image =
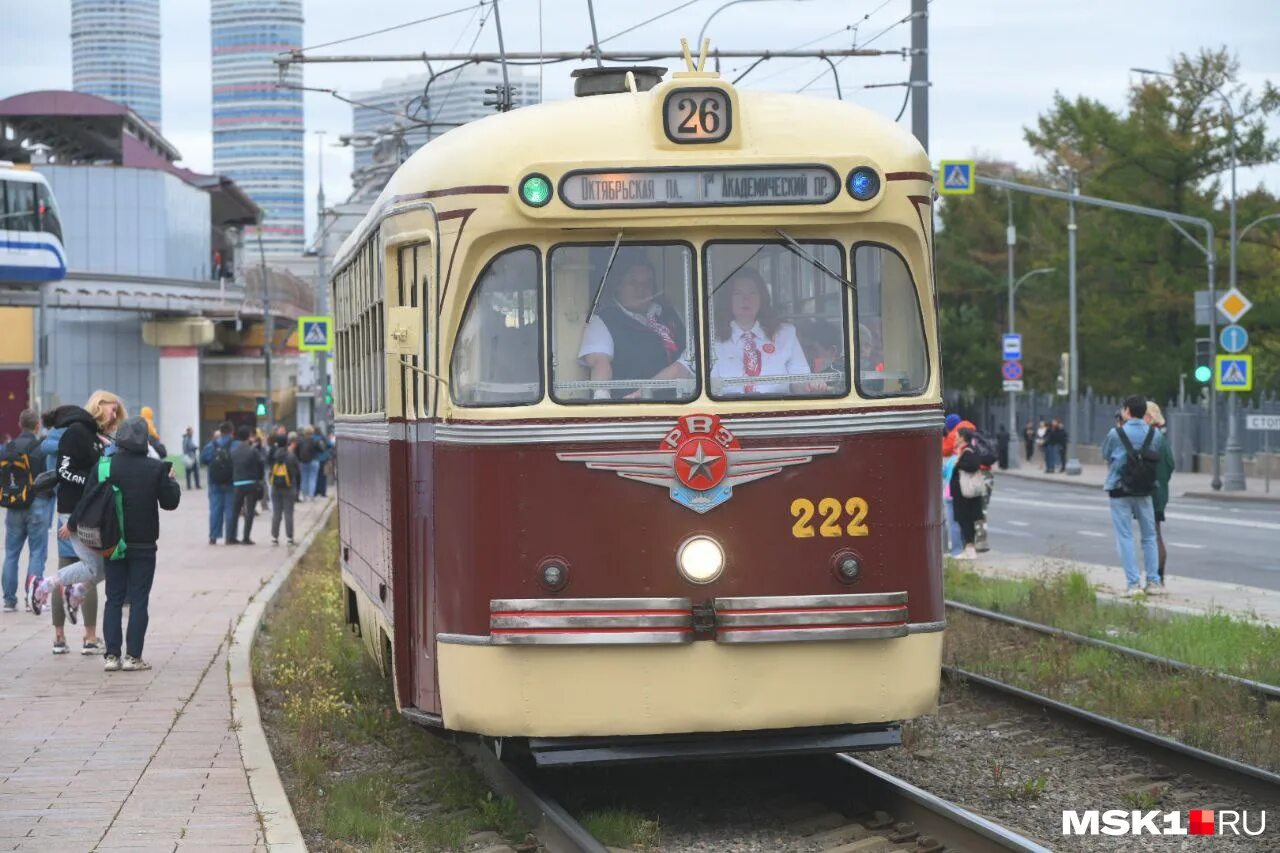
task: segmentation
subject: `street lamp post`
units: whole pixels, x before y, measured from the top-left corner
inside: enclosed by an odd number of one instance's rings
[[[1016,331],[1015,316],[1015,298],[1017,289],[1026,281],[1035,276],[1055,272],[1056,268],[1040,268],[1034,269],[1024,274],[1014,282],[1013,279],[1012,250],[1010,250],[1010,283],[1008,297],[1008,331],[1011,335]],[[1017,432],[1016,427],[1016,402],[1017,392],[1009,391],[1009,402],[1008,427],[1011,437],[1011,441],[1016,441]],[[1010,467],[1019,467],[1013,464],[1017,454],[1010,453]]]
[[[1222,100],[1230,123],[1228,136],[1230,157],[1231,185],[1229,209],[1229,288],[1234,289],[1237,283],[1237,247],[1239,242],[1237,232],[1237,152],[1236,115],[1230,100],[1221,89],[1204,81],[1154,69],[1132,68],[1137,73],[1166,77],[1180,81],[1197,83],[1215,94]],[[1238,429],[1238,403],[1237,392],[1228,394],[1228,431],[1227,442],[1224,452],[1223,475],[1221,486],[1225,491],[1245,491],[1246,485],[1243,464],[1243,452]],[[1210,305],[1211,329],[1211,356],[1217,352],[1216,327],[1217,305]],[[1216,392],[1211,386],[1211,402]],[[1216,458],[1218,451],[1216,445],[1213,449]],[[1214,489],[1220,485],[1215,482]]]

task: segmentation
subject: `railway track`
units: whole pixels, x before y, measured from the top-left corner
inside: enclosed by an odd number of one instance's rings
[[[789,815],[785,830],[794,836],[784,847],[790,851],[832,850],[872,838],[884,840],[867,848],[889,853],[944,853],[951,850],[979,853],[1006,851],[1045,853],[1049,848],[847,754],[794,759],[804,764],[803,775],[818,791],[810,801],[782,810]],[[488,748],[474,741],[461,747],[497,791],[516,800],[541,843],[551,853],[607,853],[608,849],[562,806],[544,779],[500,759]],[[664,763],[630,771],[650,775],[677,772],[674,765]],[[778,766],[773,762],[759,762],[761,771]],[[745,774],[757,761],[740,765]],[[560,785],[574,785],[560,778]]]
[[[960,602],[945,600],[946,608],[992,621],[1014,626],[1045,635],[1068,640],[1075,643],[1100,648],[1172,670],[1197,674],[1209,677],[1238,686],[1269,700],[1280,700],[1280,686],[1248,679],[1142,651],[1107,641]]]

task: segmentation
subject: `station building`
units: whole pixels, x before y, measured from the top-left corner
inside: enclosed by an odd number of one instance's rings
[[[233,181],[223,176],[198,174],[179,165],[180,153],[149,123],[126,105],[82,92],[39,91],[0,100],[0,158],[40,171],[49,182],[61,212],[68,277],[42,286],[0,282],[0,435],[16,429],[17,410],[36,402],[43,408],[84,401],[96,387],[118,392],[133,414],[144,404],[154,408],[162,440],[176,455],[186,426],[193,426],[204,440],[222,419],[254,424],[257,399],[266,395],[265,343],[268,318],[272,327],[272,419],[290,423],[295,405],[297,354],[294,344],[295,318],[313,311],[313,283],[263,263],[257,246],[244,243],[244,229],[261,221],[260,207]]]

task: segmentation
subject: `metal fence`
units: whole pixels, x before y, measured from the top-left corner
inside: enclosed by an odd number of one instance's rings
[[[1210,453],[1210,416],[1207,402],[1187,402],[1183,405],[1175,400],[1161,403],[1171,438],[1179,453]],[[1108,430],[1115,426],[1114,417],[1121,407],[1124,398],[1095,395],[1091,389],[1081,395],[1079,416],[1080,434],[1074,437],[1079,444],[1099,445]],[[995,399],[969,395],[959,391],[947,391],[944,395],[948,412],[957,412],[992,435],[1000,425],[1008,425],[1008,396]],[[1245,417],[1250,414],[1280,415],[1280,396],[1271,392],[1254,395],[1239,394],[1238,429],[1244,456],[1249,457],[1263,450],[1267,439],[1266,432],[1245,430]],[[1017,395],[1016,411],[1017,439],[1028,421],[1058,418],[1069,428],[1067,397],[1059,395],[1030,392]],[[1227,393],[1219,398],[1218,413],[1220,450],[1225,448],[1228,432]],[[1270,435],[1269,448],[1272,454],[1280,450],[1280,435]]]

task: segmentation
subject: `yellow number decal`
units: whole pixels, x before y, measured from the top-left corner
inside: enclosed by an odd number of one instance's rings
[[[792,528],[793,536],[797,538],[812,538],[815,534],[814,529],[810,526],[814,515],[814,503],[806,498],[796,498],[792,503],[790,508],[792,516],[797,519]]]
[[[852,497],[845,503],[845,511],[852,517],[847,526],[847,532],[849,536],[857,537],[869,535],[869,530],[865,522],[868,511],[868,505],[866,500],[860,497]]]
[[[819,531],[824,538],[836,538],[842,535],[840,523],[841,505],[836,498],[822,498],[818,505],[818,511],[823,518]]]

